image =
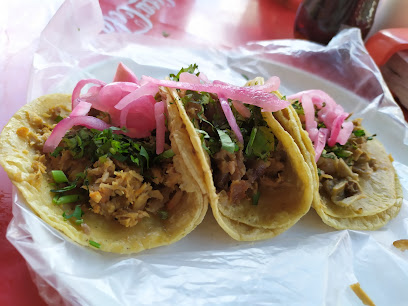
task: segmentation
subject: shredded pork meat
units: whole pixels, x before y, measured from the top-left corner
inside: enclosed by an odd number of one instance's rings
[[[376,170],[376,160],[367,153],[365,149],[367,141],[367,137],[357,137],[353,133],[348,142],[354,144],[349,149],[353,153],[347,161],[347,163],[344,159],[337,157],[334,153],[330,153],[328,157],[321,157],[318,161],[317,166],[320,170],[320,192],[324,192],[334,203],[340,206],[346,207],[363,196],[361,187],[359,183],[360,178],[369,175]],[[362,119],[357,119],[353,121],[354,127],[354,131],[358,130],[362,130],[361,123]]]
[[[236,153],[230,153],[224,150],[217,152],[213,157],[213,175],[215,185],[218,191],[224,190],[228,192],[230,203],[237,203],[247,197],[250,197],[257,193],[260,185],[268,186],[272,188],[281,186],[285,183],[284,174],[285,162],[286,156],[279,143],[276,151],[272,152],[270,156],[266,160],[258,159],[252,159],[244,158],[242,147]]]
[[[178,185],[181,178],[180,174],[175,170],[173,163],[169,162],[164,163],[161,167],[155,166],[147,170],[145,177],[152,177],[152,183],[146,182],[144,177],[139,173],[137,168],[132,168],[122,162],[108,158],[103,161],[98,161],[86,169],[87,161],[84,159],[74,160],[69,150],[65,150],[57,158],[49,156],[49,169],[56,169],[61,170],[67,173],[70,181],[74,181],[78,173],[86,172],[87,182],[83,181],[82,189],[89,190],[89,206],[94,213],[102,215],[110,219],[114,219],[124,226],[129,227],[135,226],[141,219],[149,217],[152,214],[157,214],[160,210],[167,209],[164,204],[170,201],[172,206],[176,205],[176,201],[180,198]]]

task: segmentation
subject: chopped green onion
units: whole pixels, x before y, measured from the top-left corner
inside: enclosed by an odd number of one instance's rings
[[[249,77],[247,75],[243,74],[241,74],[242,77],[248,81],[249,79]]]
[[[98,243],[94,241],[90,240],[89,239],[89,244],[94,247],[96,248],[100,248],[101,245]]]
[[[65,187],[58,189],[52,189],[49,191],[56,193],[62,193],[73,189],[76,188],[76,182],[74,182],[69,185]]]
[[[53,199],[53,203],[57,205],[65,204],[69,203],[73,203],[78,201],[83,198],[81,197],[83,196],[76,194],[72,195],[61,195],[63,196],[58,195],[54,196]]]
[[[55,122],[58,123],[62,120],[63,120],[63,117],[59,115],[55,118]]]
[[[252,197],[252,205],[258,205],[259,200],[260,196],[260,192],[259,191],[255,193]]]
[[[53,178],[56,183],[67,183],[69,182],[66,176],[63,171],[59,170],[51,170]]]

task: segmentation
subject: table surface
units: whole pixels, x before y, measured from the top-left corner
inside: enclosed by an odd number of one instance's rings
[[[301,0],[255,0],[176,0],[162,2],[167,4],[159,8],[149,19],[151,23],[135,24],[129,17],[126,23],[119,23],[107,18],[105,25],[105,32],[116,31],[123,31],[144,33],[139,35],[158,35],[169,34],[169,39],[181,39],[187,35],[217,42],[224,45],[235,46],[253,40],[265,40],[287,38],[293,38],[293,25],[297,7]],[[12,203],[11,194],[12,186],[4,170],[0,167],[0,305],[46,305],[39,295],[37,288],[31,279],[30,274],[24,259],[8,241],[5,236],[8,224],[12,218]],[[26,22],[9,21],[5,26],[11,28],[8,33],[0,31],[0,42],[4,33],[8,34],[6,46],[6,59],[0,57],[0,69],[3,65],[10,69],[23,65],[30,67],[35,44],[21,45],[10,43],[23,40],[35,42],[48,21],[58,8],[59,3],[55,4],[50,1],[43,1],[35,7],[37,13],[19,17],[24,18]],[[8,120],[25,102],[24,88],[27,88],[28,76],[21,76],[19,84],[10,84],[7,79],[0,77],[0,95],[2,99],[0,117],[0,129],[4,126]],[[104,16],[113,16],[118,5],[124,5],[132,1],[120,0],[99,0]],[[14,6],[8,6],[9,16],[19,11],[18,3],[23,5],[24,1],[16,1]],[[18,88],[22,88],[17,94],[12,93],[11,86],[16,93]],[[18,31],[12,31],[14,25],[18,25]]]

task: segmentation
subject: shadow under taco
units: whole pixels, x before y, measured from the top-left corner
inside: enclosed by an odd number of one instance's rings
[[[108,84],[95,80],[80,81],[72,95],[54,94],[41,97],[21,108],[11,119],[2,132],[0,138],[0,163],[27,203],[40,218],[79,244],[97,248],[103,251],[119,253],[132,253],[172,243],[190,233],[204,218],[208,205],[208,198],[187,169],[189,165],[181,157],[182,150],[187,160],[192,149],[182,125],[177,107],[170,103],[173,98],[153,86],[136,84],[137,80],[125,67],[120,65],[113,83]],[[95,85],[85,94],[79,95],[82,87],[89,82]],[[118,108],[112,108],[129,95],[133,95]],[[149,89],[153,94],[148,95]]]
[[[173,81],[156,81],[159,85],[168,87],[179,110],[181,119],[187,130],[204,174],[204,182],[207,188],[213,213],[218,223],[232,238],[242,241],[250,241],[271,238],[285,231],[295,224],[310,209],[313,190],[313,181],[308,167],[294,141],[269,112],[263,112],[260,107],[272,109],[285,107],[285,103],[252,82],[248,82],[247,86],[256,85],[252,87],[237,87],[218,81],[209,82],[205,75],[196,71],[196,65],[181,70],[177,75],[172,75]],[[267,85],[274,87],[272,83]]]
[[[290,133],[298,146],[313,173],[315,184],[315,193],[312,206],[326,224],[337,229],[372,230],[380,228],[397,215],[401,207],[403,197],[401,185],[392,163],[392,157],[387,154],[382,144],[376,138],[374,134],[370,136],[362,126],[362,119],[350,121],[348,119],[350,115],[327,94],[319,90],[311,90],[289,96],[292,106],[275,113],[275,116],[286,130]]]

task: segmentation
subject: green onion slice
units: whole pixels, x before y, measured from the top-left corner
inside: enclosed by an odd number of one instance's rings
[[[67,177],[66,176],[63,171],[59,170],[51,170],[53,178],[56,183],[67,183],[69,182]]]

